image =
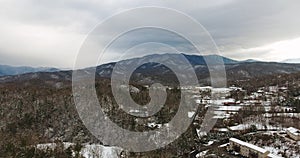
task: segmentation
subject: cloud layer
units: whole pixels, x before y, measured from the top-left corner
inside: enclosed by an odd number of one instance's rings
[[[243,1],[237,0],[210,1],[206,0],[184,1],[172,1],[118,0],[96,1],[72,0],[61,1],[57,0],[51,1],[42,0],[42,1],[29,0],[25,1],[9,0],[4,0],[0,2],[0,32],[1,36],[0,41],[0,64],[39,66],[72,67],[81,44],[84,40],[87,34],[100,22],[106,18],[118,12],[135,7],[150,6],[156,6],[172,8],[184,12],[194,18],[204,26],[210,33],[221,50],[221,54],[236,59],[245,59],[252,58],[260,60],[268,60],[279,61],[289,58],[300,58],[300,21],[297,16],[300,14],[300,1],[294,0],[289,1],[273,0],[247,0]],[[159,31],[150,30],[147,37],[144,33],[139,33],[133,34],[117,46],[112,53],[111,58],[106,60],[105,62],[113,60],[118,56],[118,48],[122,48],[126,47],[127,43],[133,40],[138,40],[142,41],[146,38],[155,38],[159,41],[166,41],[187,51],[186,53],[192,53],[185,43],[172,35],[160,36]],[[134,19],[127,19],[124,23],[135,23]],[[122,27],[122,23],[112,27],[112,32],[115,27]],[[163,18],[160,20],[164,20],[162,15],[157,14],[157,18]]]

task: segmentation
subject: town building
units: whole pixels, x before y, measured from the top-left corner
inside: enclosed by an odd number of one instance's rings
[[[293,127],[289,127],[287,130],[287,134],[289,135],[289,138],[290,136],[293,140],[300,141],[300,130],[297,129]]]
[[[245,142],[235,138],[230,138],[229,143],[228,149],[229,151],[233,151],[237,152],[241,155],[245,157],[252,158],[280,158],[277,156],[272,154],[271,155],[269,151],[252,144]]]

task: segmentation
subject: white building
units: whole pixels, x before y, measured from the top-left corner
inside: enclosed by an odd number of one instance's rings
[[[287,133],[289,136],[290,137],[295,140],[298,141],[300,141],[300,130],[297,129],[292,127],[290,127],[287,129]]]
[[[281,157],[272,154],[267,150],[259,147],[255,145],[245,142],[235,138],[230,138],[229,143],[228,150],[235,151],[242,155],[242,156],[250,158],[279,158]]]

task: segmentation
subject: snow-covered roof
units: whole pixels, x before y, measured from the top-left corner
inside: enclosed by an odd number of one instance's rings
[[[259,93],[263,93],[265,91],[261,90],[256,91]]]
[[[131,86],[130,87],[130,92],[135,93],[139,93],[140,91],[137,87]]]
[[[228,99],[223,99],[215,100],[211,100],[212,103],[218,105],[223,105],[225,103],[235,103],[235,99],[230,98]]]
[[[268,158],[283,158],[283,157],[272,154],[268,154]]]
[[[218,131],[223,132],[227,132],[230,131],[226,128],[219,128]]]
[[[223,92],[224,93],[232,91],[232,89],[228,88],[213,88],[212,90],[213,92],[217,92],[222,93]]]
[[[252,144],[245,142],[235,138],[230,138],[230,141],[234,142],[241,145],[249,148],[259,152],[262,153],[263,153],[270,152],[262,148]]]
[[[195,87],[198,89],[212,89],[214,87],[208,86],[205,86],[201,87]]]
[[[161,128],[162,126],[162,124],[157,124],[154,122],[152,123],[148,123],[147,126],[151,128],[156,128],[154,127]]]
[[[285,87],[280,87],[281,90],[287,90],[289,88]]]
[[[195,115],[195,112],[188,112],[188,117],[191,118]]]
[[[238,111],[243,107],[241,106],[217,106],[216,112],[217,111]]]
[[[300,135],[300,130],[297,129],[293,127],[289,127],[287,130],[291,133],[298,136]]]

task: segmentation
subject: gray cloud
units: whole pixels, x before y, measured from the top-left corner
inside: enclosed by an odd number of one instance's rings
[[[274,55],[266,50],[258,49],[252,49],[280,41],[294,39],[300,37],[300,21],[298,20],[300,1],[294,0],[289,1],[273,0],[267,0],[263,1],[257,0],[228,0],[218,1],[198,0],[186,2],[187,1],[156,1],[134,0],[118,1],[120,0],[100,1],[93,0],[91,1],[77,0],[57,1],[59,0],[49,1],[44,0],[40,1],[30,0],[26,1],[8,0],[0,1],[0,27],[0,60],[1,64],[41,66],[72,67],[78,50],[86,35],[101,21],[115,13],[134,7],[149,6],[157,6],[173,8],[186,13],[194,18],[202,24],[210,33],[220,48],[222,55],[232,57],[236,59],[257,58],[261,60],[280,59],[268,57]],[[188,53],[192,53],[193,49],[188,47],[187,43],[170,34],[163,36],[157,31],[151,31],[146,35],[142,32],[133,34],[129,37],[118,44],[112,52],[111,59],[104,59],[109,62],[118,56],[118,49],[126,48],[128,42],[136,40],[141,41],[154,37],[157,41],[164,41],[179,48]],[[126,19],[123,24],[135,23],[134,19]],[[123,26],[121,22],[121,24],[110,27],[111,31]],[[163,18],[158,13],[157,18]],[[250,52],[255,50],[258,52]]]

